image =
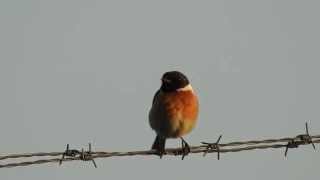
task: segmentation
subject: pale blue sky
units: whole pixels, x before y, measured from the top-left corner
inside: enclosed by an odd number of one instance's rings
[[[319,44],[320,40],[319,1],[278,0],[210,1],[95,1],[1,0],[0,5],[0,122],[0,154],[27,152],[62,151],[68,142],[75,148],[80,148],[92,141],[94,149],[116,151],[142,150],[150,148],[155,135],[149,126],[147,116],[153,95],[160,85],[160,78],[163,72],[171,70],[180,70],[188,76],[200,99],[200,115],[197,127],[186,139],[191,145],[197,145],[202,141],[215,141],[219,134],[223,134],[222,142],[242,140],[285,137],[303,133],[305,120],[311,124],[311,133],[319,133],[320,125]],[[318,179],[318,168],[320,164],[319,152],[314,152],[311,147],[291,150],[288,159],[283,158],[283,150],[266,150],[224,154],[219,162],[214,154],[204,158],[200,155],[191,155],[181,162],[180,157],[164,157],[161,161],[156,157],[128,157],[104,159],[96,159],[99,169],[94,169],[91,163],[75,162],[65,163],[61,168],[56,164],[49,164],[0,170],[0,179],[75,179],[79,180],[92,179],[186,179],[204,178],[227,179],[309,179]],[[173,147],[181,144],[178,140],[170,140],[168,146]]]

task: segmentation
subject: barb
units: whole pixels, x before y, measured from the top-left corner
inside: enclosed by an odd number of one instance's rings
[[[287,157],[288,149],[291,148],[298,148],[300,144],[301,145],[312,144],[314,151],[316,148],[312,139],[312,138],[309,133],[308,123],[305,123],[305,128],[306,134],[301,134],[296,136],[296,138],[294,138],[290,141],[287,144],[285,152],[285,157]],[[296,140],[298,139],[299,141]]]
[[[207,152],[206,150],[203,154],[204,158],[209,151],[214,149],[217,150],[217,159],[220,160],[220,147],[219,143],[222,137],[222,135],[220,135],[217,141],[214,143],[201,142],[201,144],[203,144],[207,146]]]
[[[91,143],[89,143],[89,150],[85,152],[84,152],[83,148],[80,155],[80,159],[83,161],[92,161],[93,164],[96,169],[97,167],[96,163],[92,154],[91,147]]]
[[[294,137],[283,138],[277,139],[253,140],[249,141],[241,141],[226,143],[219,143],[221,139],[222,135],[220,135],[217,141],[213,143],[202,142],[202,145],[190,147],[190,153],[204,153],[205,156],[208,153],[217,153],[219,160],[220,158],[220,153],[225,153],[245,151],[263,149],[274,149],[285,148],[285,156],[287,156],[288,150],[290,148],[297,148],[303,145],[307,145],[311,144],[315,150],[315,144],[320,144],[320,135],[310,136],[308,128],[308,124],[306,124],[306,134],[301,134]],[[157,155],[157,151],[153,150],[121,152],[95,151],[93,152],[91,148],[91,144],[89,142],[89,150],[87,151],[82,150],[80,151],[73,149],[69,150],[69,145],[68,143],[65,152],[50,152],[15,154],[8,155],[4,156],[0,156],[0,162],[10,159],[24,158],[39,157],[37,158],[46,157],[48,158],[41,159],[3,164],[0,164],[0,168],[8,168],[22,166],[27,166],[36,164],[40,164],[56,162],[60,163],[68,161],[92,161],[94,166],[97,167],[96,163],[93,159],[100,158],[104,158],[126,156]],[[182,148],[170,148],[165,150],[167,155],[182,155]],[[55,156],[62,156],[62,158],[49,158]]]
[[[79,151],[75,149],[71,149],[70,151],[69,146],[69,144],[67,144],[65,152],[62,154],[62,157],[59,162],[59,165],[61,165],[65,158],[65,156],[71,157],[75,157],[79,154],[81,153]]]

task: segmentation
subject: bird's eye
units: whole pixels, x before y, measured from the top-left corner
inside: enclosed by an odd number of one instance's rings
[[[170,79],[164,78],[162,80],[163,83],[171,83],[172,81]]]

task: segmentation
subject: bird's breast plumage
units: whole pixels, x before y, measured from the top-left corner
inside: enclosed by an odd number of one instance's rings
[[[193,90],[166,92],[159,91],[155,96],[152,107],[149,113],[149,121],[152,128],[156,131],[158,135],[168,138],[173,138],[180,137],[190,132],[194,128],[197,118],[199,109],[199,105],[197,97],[193,91]]]

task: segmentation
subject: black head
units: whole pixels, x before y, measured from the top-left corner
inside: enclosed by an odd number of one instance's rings
[[[161,90],[167,92],[169,92],[174,91],[178,89],[183,88],[188,85],[189,85],[189,81],[187,77],[183,74],[181,72],[175,71],[172,71],[164,73],[161,80],[162,80]]]

